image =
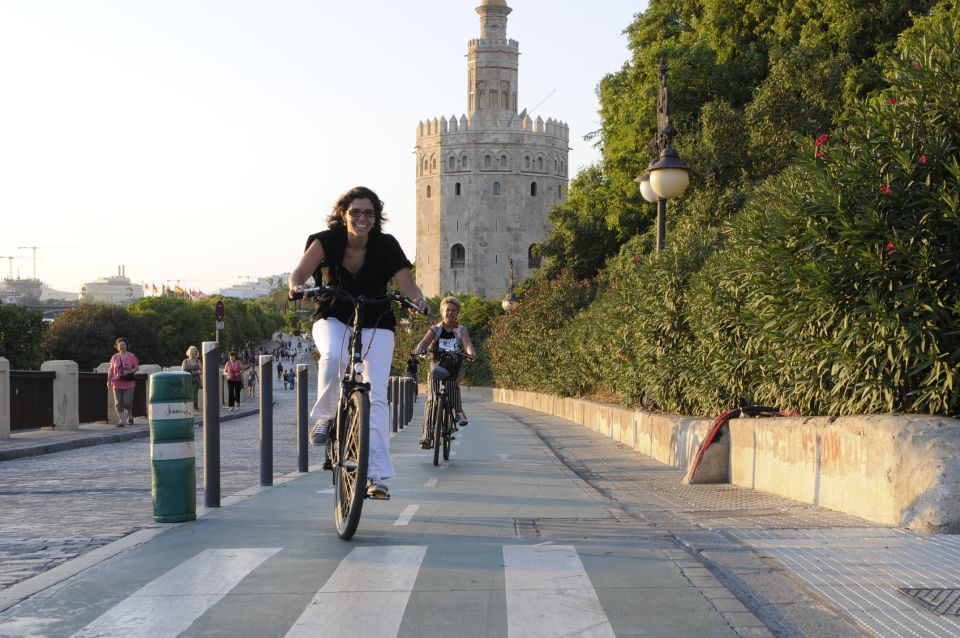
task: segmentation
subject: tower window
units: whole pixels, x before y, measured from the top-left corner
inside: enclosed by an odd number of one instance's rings
[[[492,159],[490,155],[485,155],[484,160],[484,167],[487,168],[491,168],[492,166]]]
[[[499,196],[501,193],[501,184],[498,182],[493,182],[492,189],[492,194],[495,196]]]
[[[457,182],[459,183],[455,183],[455,193],[456,197],[461,195],[461,183]]]
[[[539,255],[538,248],[537,244],[531,244],[528,249],[528,267],[532,269],[541,267],[541,256]]]
[[[528,155],[524,157],[524,168],[529,170],[531,167],[531,159],[529,155]]]
[[[465,155],[461,157],[461,167],[463,170],[467,170],[469,166],[469,162],[467,156]]]
[[[430,185],[427,185],[426,188],[426,198],[431,198],[432,190]]]
[[[533,181],[535,182],[531,182],[530,189],[530,195],[533,196],[537,196],[537,182]]]
[[[537,166],[538,166],[538,170],[542,171],[544,168],[544,158],[541,156],[542,157],[538,157]]]
[[[455,170],[455,163],[456,161],[454,156],[450,156],[448,159],[448,170],[452,171]]]
[[[437,160],[436,156],[434,156],[431,161],[431,169],[432,171],[436,171],[437,167]]]
[[[508,162],[507,157],[506,155],[502,155],[500,159],[500,168],[505,170],[508,166]]]
[[[465,249],[463,245],[459,244],[454,244],[451,249],[451,253],[450,262],[451,268],[461,268],[465,267]]]

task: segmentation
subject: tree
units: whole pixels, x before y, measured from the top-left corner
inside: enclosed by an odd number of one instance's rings
[[[213,314],[206,305],[187,299],[170,296],[144,297],[128,307],[128,312],[147,321],[156,332],[158,338],[159,358],[151,362],[166,366],[179,365],[184,358],[186,349],[191,345],[199,347],[203,341],[213,340],[215,332],[213,321]]]
[[[43,341],[46,331],[42,313],[20,306],[0,303],[0,356],[7,358],[12,369],[38,369],[43,360]]]
[[[85,304],[65,311],[50,325],[45,342],[45,349],[50,358],[76,361],[81,370],[92,370],[100,364],[109,360],[113,353],[115,340],[121,336],[127,339],[130,350],[135,353],[141,362],[148,363],[159,361],[161,355],[156,331],[144,318],[132,315],[123,308],[101,304]]]

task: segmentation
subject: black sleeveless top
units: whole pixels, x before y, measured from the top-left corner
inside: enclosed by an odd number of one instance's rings
[[[386,295],[388,282],[402,269],[412,267],[399,244],[393,236],[379,232],[369,234],[364,263],[355,275],[342,266],[347,243],[347,233],[345,228],[334,228],[310,235],[307,240],[305,250],[316,240],[320,241],[325,257],[313,275],[315,282],[339,287],[355,296],[364,295],[370,297]],[[314,320],[335,318],[348,326],[353,326],[353,307],[349,303],[333,298],[318,297]],[[370,306],[364,308],[363,328],[381,328],[393,330],[396,323],[393,304],[382,306]]]

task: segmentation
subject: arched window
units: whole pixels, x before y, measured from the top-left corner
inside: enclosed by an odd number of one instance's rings
[[[454,156],[450,156],[448,159],[448,170],[452,171],[455,170],[455,163],[456,161]]]
[[[542,171],[544,168],[544,158],[540,155],[537,162],[538,170]]]
[[[565,174],[565,162],[561,160],[560,163],[560,168],[561,174]]]
[[[508,166],[508,162],[507,157],[506,155],[502,155],[500,159],[500,168],[505,170]]]
[[[524,156],[524,168],[529,170],[531,167],[531,159],[529,155]]]
[[[491,168],[492,166],[492,159],[490,155],[485,155],[484,160],[484,167],[487,168]]]
[[[539,268],[541,265],[541,255],[540,257],[537,244],[531,244],[528,249],[528,267],[532,269],[535,268]]]
[[[498,182],[493,182],[492,189],[492,194],[495,196],[499,196],[501,193],[501,184]]]
[[[431,170],[436,172],[437,168],[437,157],[433,155],[431,162]]]
[[[459,244],[454,244],[451,249],[450,264],[452,268],[461,268],[465,267],[465,249],[463,245]]]
[[[456,197],[461,195],[461,183],[457,182],[459,183],[455,183],[455,193]]]
[[[464,155],[461,158],[461,167],[463,170],[467,170],[469,166],[469,162],[467,157],[468,156]]]
[[[530,189],[530,195],[533,196],[537,196],[537,182],[533,181],[535,182],[531,182]]]
[[[555,172],[559,172],[560,170],[560,163],[558,158],[555,158]]]
[[[422,160],[421,174],[426,173],[428,169],[428,160],[425,155]]]
[[[426,198],[431,198],[432,190],[430,185],[427,185],[426,188]]]

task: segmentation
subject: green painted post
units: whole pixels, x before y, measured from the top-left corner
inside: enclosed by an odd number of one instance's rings
[[[192,374],[185,372],[160,372],[149,376],[148,410],[151,444],[152,490],[154,520],[160,524],[196,520],[196,467],[192,394]]]

